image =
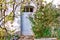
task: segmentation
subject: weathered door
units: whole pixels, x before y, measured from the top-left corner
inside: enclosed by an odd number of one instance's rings
[[[22,34],[25,35],[33,35],[31,23],[29,19],[29,14],[30,16],[32,12],[23,12],[22,19]]]

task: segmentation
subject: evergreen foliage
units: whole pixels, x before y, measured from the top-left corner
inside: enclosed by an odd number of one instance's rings
[[[60,13],[59,13],[60,10],[57,9],[57,8],[54,8],[52,7],[52,3],[48,3],[48,4],[46,4],[46,6],[43,5],[43,6],[41,5],[41,7],[39,9],[35,14],[33,15],[34,17],[30,17],[29,19],[30,19],[31,22],[32,22],[32,29],[34,33],[36,38],[41,38],[41,37],[57,37],[56,35],[58,35],[59,38],[59,35],[57,33],[56,34],[53,34],[54,33],[55,28],[59,27],[60,25],[58,17],[60,16]],[[54,29],[53,29],[54,28]],[[59,30],[58,30],[59,31]],[[53,31],[53,32],[52,32]],[[55,31],[56,32],[56,31]],[[55,36],[54,35],[55,35]]]

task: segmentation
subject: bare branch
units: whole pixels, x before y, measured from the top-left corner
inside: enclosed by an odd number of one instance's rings
[[[15,11],[16,9],[19,5],[23,3],[24,5],[24,1],[23,1],[19,3],[15,6]]]

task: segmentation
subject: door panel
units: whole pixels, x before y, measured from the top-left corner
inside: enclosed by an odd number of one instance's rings
[[[29,19],[29,15],[31,15],[31,12],[24,12],[22,16],[22,31],[23,35],[32,35],[33,34],[32,29],[31,23]]]

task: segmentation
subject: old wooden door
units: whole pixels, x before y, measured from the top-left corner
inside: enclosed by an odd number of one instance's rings
[[[32,15],[33,11],[33,7],[27,6],[23,9],[25,10],[22,12],[22,34],[25,35],[33,35],[33,33],[31,23],[29,19],[29,16]]]

